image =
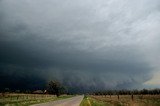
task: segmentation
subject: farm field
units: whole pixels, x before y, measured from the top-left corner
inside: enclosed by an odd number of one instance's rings
[[[109,95],[103,96],[92,96],[94,95],[88,97],[93,99],[90,99],[89,98],[91,105],[85,105],[88,106],[160,106],[160,95],[133,95],[133,99],[131,95],[119,95],[119,99],[117,95],[113,95],[110,97]],[[98,102],[94,105],[92,105],[93,103],[92,104],[93,100],[94,98],[94,101]],[[99,105],[96,104],[100,103],[99,104]],[[84,106],[83,104],[82,106]]]
[[[108,106],[109,104],[100,100],[94,99],[94,98],[89,96],[85,96],[83,100],[80,105],[81,106]]]
[[[0,94],[0,106],[26,106],[34,104],[42,103],[51,101],[63,99],[68,98],[73,96],[70,95],[63,95],[57,98],[56,96],[52,95],[36,94],[6,94],[4,95]]]

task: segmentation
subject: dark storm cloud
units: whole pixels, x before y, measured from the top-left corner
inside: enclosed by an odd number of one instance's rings
[[[116,88],[114,89],[123,88],[138,88],[142,87],[143,83],[150,79],[152,76],[152,70],[154,70],[153,64],[154,62],[151,58],[155,57],[155,50],[157,50],[157,43],[151,41],[160,42],[156,39],[160,33],[157,29],[159,28],[159,1],[139,0],[134,1],[124,0],[111,0],[107,1],[103,0],[97,1],[92,1],[88,0],[84,2],[78,0],[76,1],[41,0],[28,1],[20,0],[22,1],[14,0],[15,1],[7,0],[0,0],[0,48],[1,52],[0,56],[1,84],[4,86],[12,86],[15,84],[21,85],[21,81],[22,79],[26,81],[30,87],[37,83],[37,86],[44,85],[48,80],[57,79],[67,85],[73,85],[76,87],[82,87],[87,86],[86,90],[91,87],[96,89],[103,88]],[[15,80],[11,81],[9,80],[13,74]],[[152,52],[148,52],[150,48],[152,49]],[[4,84],[8,83],[8,85]]]

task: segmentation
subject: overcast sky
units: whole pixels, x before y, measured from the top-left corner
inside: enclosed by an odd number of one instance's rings
[[[22,87],[35,88],[44,85],[47,81],[56,79],[67,85],[82,88],[87,85],[87,89],[93,88],[116,89],[131,89],[149,87],[159,87],[160,63],[160,29],[160,0],[78,0],[0,0],[0,79],[0,86],[7,87],[18,88]]]

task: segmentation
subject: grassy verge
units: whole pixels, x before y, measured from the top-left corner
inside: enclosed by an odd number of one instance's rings
[[[23,99],[16,100],[6,99],[2,99],[0,102],[0,106],[30,106],[28,105],[43,103],[52,101],[64,99],[69,98],[74,96],[71,95],[65,95],[58,97],[58,98],[54,96],[51,96],[47,98],[41,97],[42,98],[37,98]]]
[[[32,104],[42,103],[47,102],[54,100],[54,98],[50,98],[48,99],[31,99],[27,100],[13,101],[8,101],[0,103],[0,106],[28,106]]]
[[[93,98],[85,96],[80,105],[81,106],[110,106],[108,104],[102,101],[99,101]]]
[[[142,95],[134,95],[133,101],[131,98],[131,95],[121,95],[120,94],[119,99],[118,99],[117,95],[112,95],[111,98],[108,94],[108,96],[91,96],[91,98],[93,98],[97,100],[98,101],[102,101],[111,105],[108,106],[160,106],[160,95],[143,95],[143,98]]]

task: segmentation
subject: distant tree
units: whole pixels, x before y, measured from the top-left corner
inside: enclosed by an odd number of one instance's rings
[[[148,90],[147,89],[143,89],[142,91],[141,89],[141,94],[145,94],[143,95],[148,94]]]
[[[25,93],[29,94],[32,93],[30,90],[26,90]]]
[[[57,97],[61,96],[59,95],[64,93],[64,88],[61,84],[60,82],[56,81],[50,81],[48,85],[49,85],[48,88],[48,92],[51,94],[53,94],[57,96]]]
[[[15,93],[20,93],[20,90],[15,90]]]
[[[5,88],[4,91],[4,92],[8,92],[9,94],[10,90],[9,88]]]
[[[68,92],[68,90],[66,86],[61,86],[60,90],[60,94],[67,94]]]

